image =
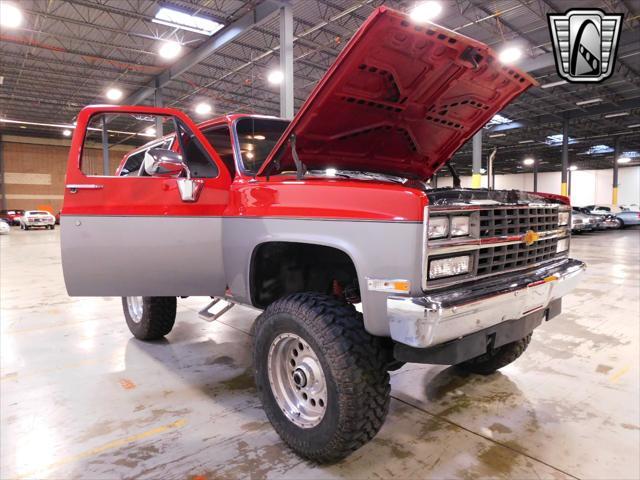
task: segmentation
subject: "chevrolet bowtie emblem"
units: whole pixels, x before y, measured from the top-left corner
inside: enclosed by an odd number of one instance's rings
[[[539,234],[533,231],[534,230],[529,230],[524,234],[523,239],[524,243],[528,246],[532,245],[533,244],[537,241],[539,240]]]

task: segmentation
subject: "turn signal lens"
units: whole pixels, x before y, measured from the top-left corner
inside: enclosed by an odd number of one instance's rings
[[[558,222],[559,226],[564,226],[568,225],[569,219],[569,212],[559,212],[558,215]]]
[[[429,279],[434,279],[464,274],[470,271],[471,258],[468,254],[464,256],[459,256],[441,259],[431,260],[429,264]]]
[[[449,221],[448,217],[433,217],[429,219],[428,230],[428,238],[431,239],[443,238],[447,236],[449,231]]]
[[[410,282],[407,280],[394,280],[372,279],[367,280],[368,289],[372,291],[376,291],[392,293],[409,293],[410,289]]]
[[[469,235],[469,216],[454,216],[451,220],[451,237],[464,236]]]

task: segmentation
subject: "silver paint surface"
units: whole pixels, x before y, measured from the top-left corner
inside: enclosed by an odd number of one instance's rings
[[[530,347],[517,362],[488,377],[464,374],[453,367],[409,364],[392,374],[391,409],[385,425],[374,440],[337,465],[320,467],[301,460],[287,449],[270,425],[258,401],[250,372],[251,326],[258,312],[236,306],[212,324],[199,320],[197,313],[210,299],[195,297],[179,301],[176,325],[165,341],[145,343],[134,340],[126,327],[119,298],[71,298],[66,294],[60,267],[59,231],[36,230],[24,232],[15,227],[0,241],[0,477],[52,479],[196,479],[350,479],[354,478],[447,479],[492,478],[502,479],[575,478],[629,479],[640,478],[640,362],[640,299],[640,229],[582,234],[571,239],[571,256],[589,263],[585,280],[564,301],[562,314],[535,330]]]

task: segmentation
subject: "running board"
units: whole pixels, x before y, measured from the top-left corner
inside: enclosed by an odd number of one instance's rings
[[[215,297],[207,306],[198,313],[201,318],[208,322],[212,322],[218,319],[225,313],[235,306],[236,304],[228,300],[219,297]],[[217,312],[213,313],[210,310],[220,302],[226,302],[225,306]]]

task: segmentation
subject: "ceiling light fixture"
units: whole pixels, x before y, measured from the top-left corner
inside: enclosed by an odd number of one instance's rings
[[[579,101],[575,103],[577,106],[582,106],[595,103],[602,102],[602,98],[594,98],[592,99]]]
[[[504,137],[507,135],[504,133],[495,133],[497,134],[493,134],[489,135],[489,138],[495,138]]]
[[[72,132],[70,131],[72,130],[66,129],[62,131],[63,135],[67,137],[71,136]]]
[[[150,136],[155,136],[156,134],[156,129],[153,127],[147,127],[145,130],[145,135]]]
[[[509,64],[513,63],[517,61],[521,58],[522,54],[522,50],[517,47],[507,47],[502,50],[499,54],[499,59],[502,63]]]
[[[559,80],[561,81],[552,82],[541,85],[541,89],[546,89],[551,88],[569,83],[565,80]]]
[[[425,1],[416,4],[409,13],[410,17],[414,22],[419,24],[426,23],[436,18],[441,14],[442,10],[442,6],[439,2],[435,1]]]
[[[267,138],[263,135],[255,135],[254,134],[253,139],[258,140],[264,140]]]
[[[631,162],[631,158],[627,157],[620,157],[617,161],[618,164],[626,164]]]
[[[107,90],[106,95],[107,99],[114,101],[116,101],[121,99],[123,95],[123,93],[120,89],[116,88],[111,88]]]
[[[212,35],[223,28],[224,24],[213,20],[170,8],[162,7],[156,14],[152,22],[172,27],[189,31],[208,36]]]
[[[11,3],[5,2],[0,2],[0,25],[7,28],[16,28],[20,26],[23,19],[23,15],[21,10],[15,5]]]
[[[159,50],[159,54],[162,58],[167,59],[172,59],[177,57],[181,53],[182,47],[180,43],[173,41],[166,41],[161,44]]]
[[[606,114],[604,117],[605,118],[613,118],[617,117],[626,116],[630,114],[629,112],[619,112],[617,113]]]
[[[636,124],[628,125],[627,128],[635,128],[640,127],[640,123]]]
[[[571,165],[569,168],[570,171],[574,171],[578,170],[578,167],[575,165]]]
[[[532,158],[527,158],[523,160],[523,164],[529,166],[535,164],[535,160]]]
[[[517,142],[520,144],[524,144],[531,143],[535,142],[535,140],[524,140]]]
[[[279,70],[274,70],[269,73],[267,77],[267,81],[272,84],[277,85],[281,84],[283,82],[284,78],[284,77],[283,73]]]
[[[210,104],[203,102],[200,103],[195,106],[195,110],[196,114],[201,115],[205,115],[209,114],[212,110],[212,108]]]

